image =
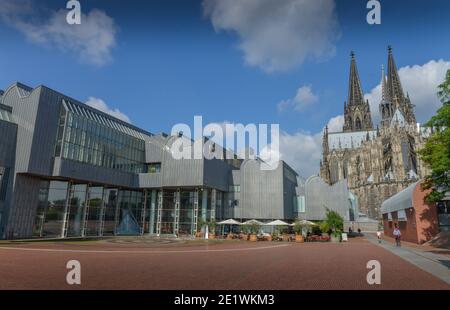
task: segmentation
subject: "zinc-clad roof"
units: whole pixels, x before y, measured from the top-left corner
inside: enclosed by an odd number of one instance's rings
[[[146,133],[137,130],[129,126],[123,124],[123,122],[116,119],[112,117],[108,116],[103,113],[96,112],[93,108],[89,108],[86,106],[78,104],[68,100],[63,99],[63,103],[64,107],[69,111],[75,114],[91,120],[110,128],[117,130],[123,133],[145,141],[151,136]]]
[[[388,199],[383,202],[381,208],[381,213],[384,214],[394,212],[411,208],[413,205],[412,201],[413,197],[413,192],[418,184],[420,182],[415,182],[407,188]]]

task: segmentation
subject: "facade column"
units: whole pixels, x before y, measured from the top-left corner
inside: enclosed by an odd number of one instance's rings
[[[89,196],[90,190],[90,186],[88,183],[86,186],[86,189],[83,214],[82,214],[81,233],[81,237],[85,237],[86,235],[87,225],[89,213],[89,210],[90,206],[89,201],[90,197]]]
[[[163,190],[162,190],[158,192],[158,196],[157,215],[157,221],[156,232],[157,236],[160,236],[161,232],[162,211],[163,203]]]
[[[208,195],[208,189],[204,188],[202,191],[202,210],[201,214],[202,218],[203,221],[207,221],[207,213]]]
[[[144,190],[144,198],[142,202],[141,219],[141,224],[140,222],[141,228],[141,233],[140,231],[141,236],[143,236],[145,232],[145,228],[146,222],[145,217],[146,219],[146,211],[147,207],[148,191],[146,190]]]
[[[216,189],[212,189],[211,198],[211,208],[210,217],[210,221],[214,221],[216,217],[216,209],[217,193]]]
[[[174,228],[173,232],[177,237],[179,232],[179,227],[180,209],[180,189],[176,189],[178,190],[174,193],[175,197],[175,211],[174,224]]]
[[[108,192],[106,188],[104,187],[103,186],[102,200],[99,218],[100,220],[99,226],[98,229],[98,234],[101,238],[103,236],[104,232],[104,227],[106,211],[106,202],[107,198],[106,195]]]
[[[151,235],[155,234],[155,222],[156,204],[157,192],[156,190],[152,190],[151,193],[150,210],[149,229],[149,234]]]
[[[68,185],[66,197],[64,212],[63,221],[61,229],[61,238],[65,238],[67,235],[68,226],[69,214],[70,210],[69,205],[70,198],[72,195],[72,183],[68,181]]]
[[[116,200],[115,217],[115,222],[114,231],[114,235],[117,235],[117,229],[119,225],[120,215],[120,205],[119,201],[120,193],[120,189],[118,189],[116,195]]]
[[[192,235],[194,235],[197,233],[198,227],[198,220],[199,202],[199,193],[197,188],[194,193],[194,205],[193,216]]]

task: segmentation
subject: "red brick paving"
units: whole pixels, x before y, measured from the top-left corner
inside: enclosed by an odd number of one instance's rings
[[[284,243],[287,246],[252,250],[245,249],[283,245],[283,243],[268,242],[230,242],[207,244],[193,243],[169,245],[146,243],[127,244],[106,242],[80,243],[76,244],[46,243],[33,243],[22,245],[0,245],[0,289],[75,289],[65,283],[67,261],[74,259],[79,260],[82,266],[82,282],[81,289],[212,289],[220,290],[273,289],[444,289],[450,289],[449,285],[389,252],[363,239],[357,239],[343,244],[323,243]],[[382,270],[382,285],[369,286],[366,281],[367,270],[366,263],[374,259],[380,261]],[[5,246],[9,247],[42,249],[75,250],[130,251],[125,253],[93,253],[24,251],[1,249]],[[211,252],[197,252],[195,251],[214,250]]]

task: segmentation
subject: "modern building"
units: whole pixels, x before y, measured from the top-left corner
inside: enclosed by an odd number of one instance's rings
[[[360,211],[372,219],[381,219],[380,209],[383,201],[411,185],[429,173],[428,169],[416,154],[425,143],[426,133],[418,128],[414,112],[414,107],[408,95],[404,93],[391,48],[388,47],[388,69],[386,77],[383,68],[381,81],[382,89],[382,98],[379,104],[379,113],[381,117],[380,126],[374,127],[369,101],[365,100],[357,68],[355,54],[351,54],[348,100],[344,104],[344,124],[341,132],[330,132],[325,128],[323,139],[323,159],[321,163],[321,176],[330,186],[344,179],[347,183],[349,188],[358,198]]]
[[[26,238],[53,238],[124,235],[191,235],[197,232],[199,220],[221,220],[227,218],[269,220],[277,219],[293,220],[295,216],[297,173],[282,161],[275,170],[267,171],[260,169],[261,159],[240,159],[235,155],[230,159],[173,159],[170,146],[181,136],[155,135],[122,121],[44,86],[32,88],[16,82],[0,95],[0,236],[7,239]]]
[[[450,231],[450,197],[447,197],[442,201],[436,204],[427,204],[424,197],[430,192],[422,189],[421,185],[423,181],[419,181],[410,185],[410,186],[383,202],[381,212],[383,217],[384,233],[393,238],[393,231],[396,225],[400,230],[402,234],[402,240],[421,244],[430,240],[441,231]]]

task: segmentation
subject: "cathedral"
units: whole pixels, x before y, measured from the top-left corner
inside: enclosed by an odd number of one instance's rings
[[[404,93],[394,59],[391,47],[388,47],[388,56],[387,77],[382,67],[382,98],[379,104],[380,124],[374,127],[369,103],[364,97],[356,64],[355,53],[351,53],[348,101],[344,103],[344,124],[341,132],[331,132],[325,127],[323,138],[323,158],[320,165],[320,175],[330,185],[345,179],[351,192],[358,198],[359,206],[359,212],[373,219],[380,219],[379,211],[383,201],[397,193],[426,175],[428,171],[418,157],[417,152],[424,144],[425,135],[416,122],[414,107],[408,95]]]

